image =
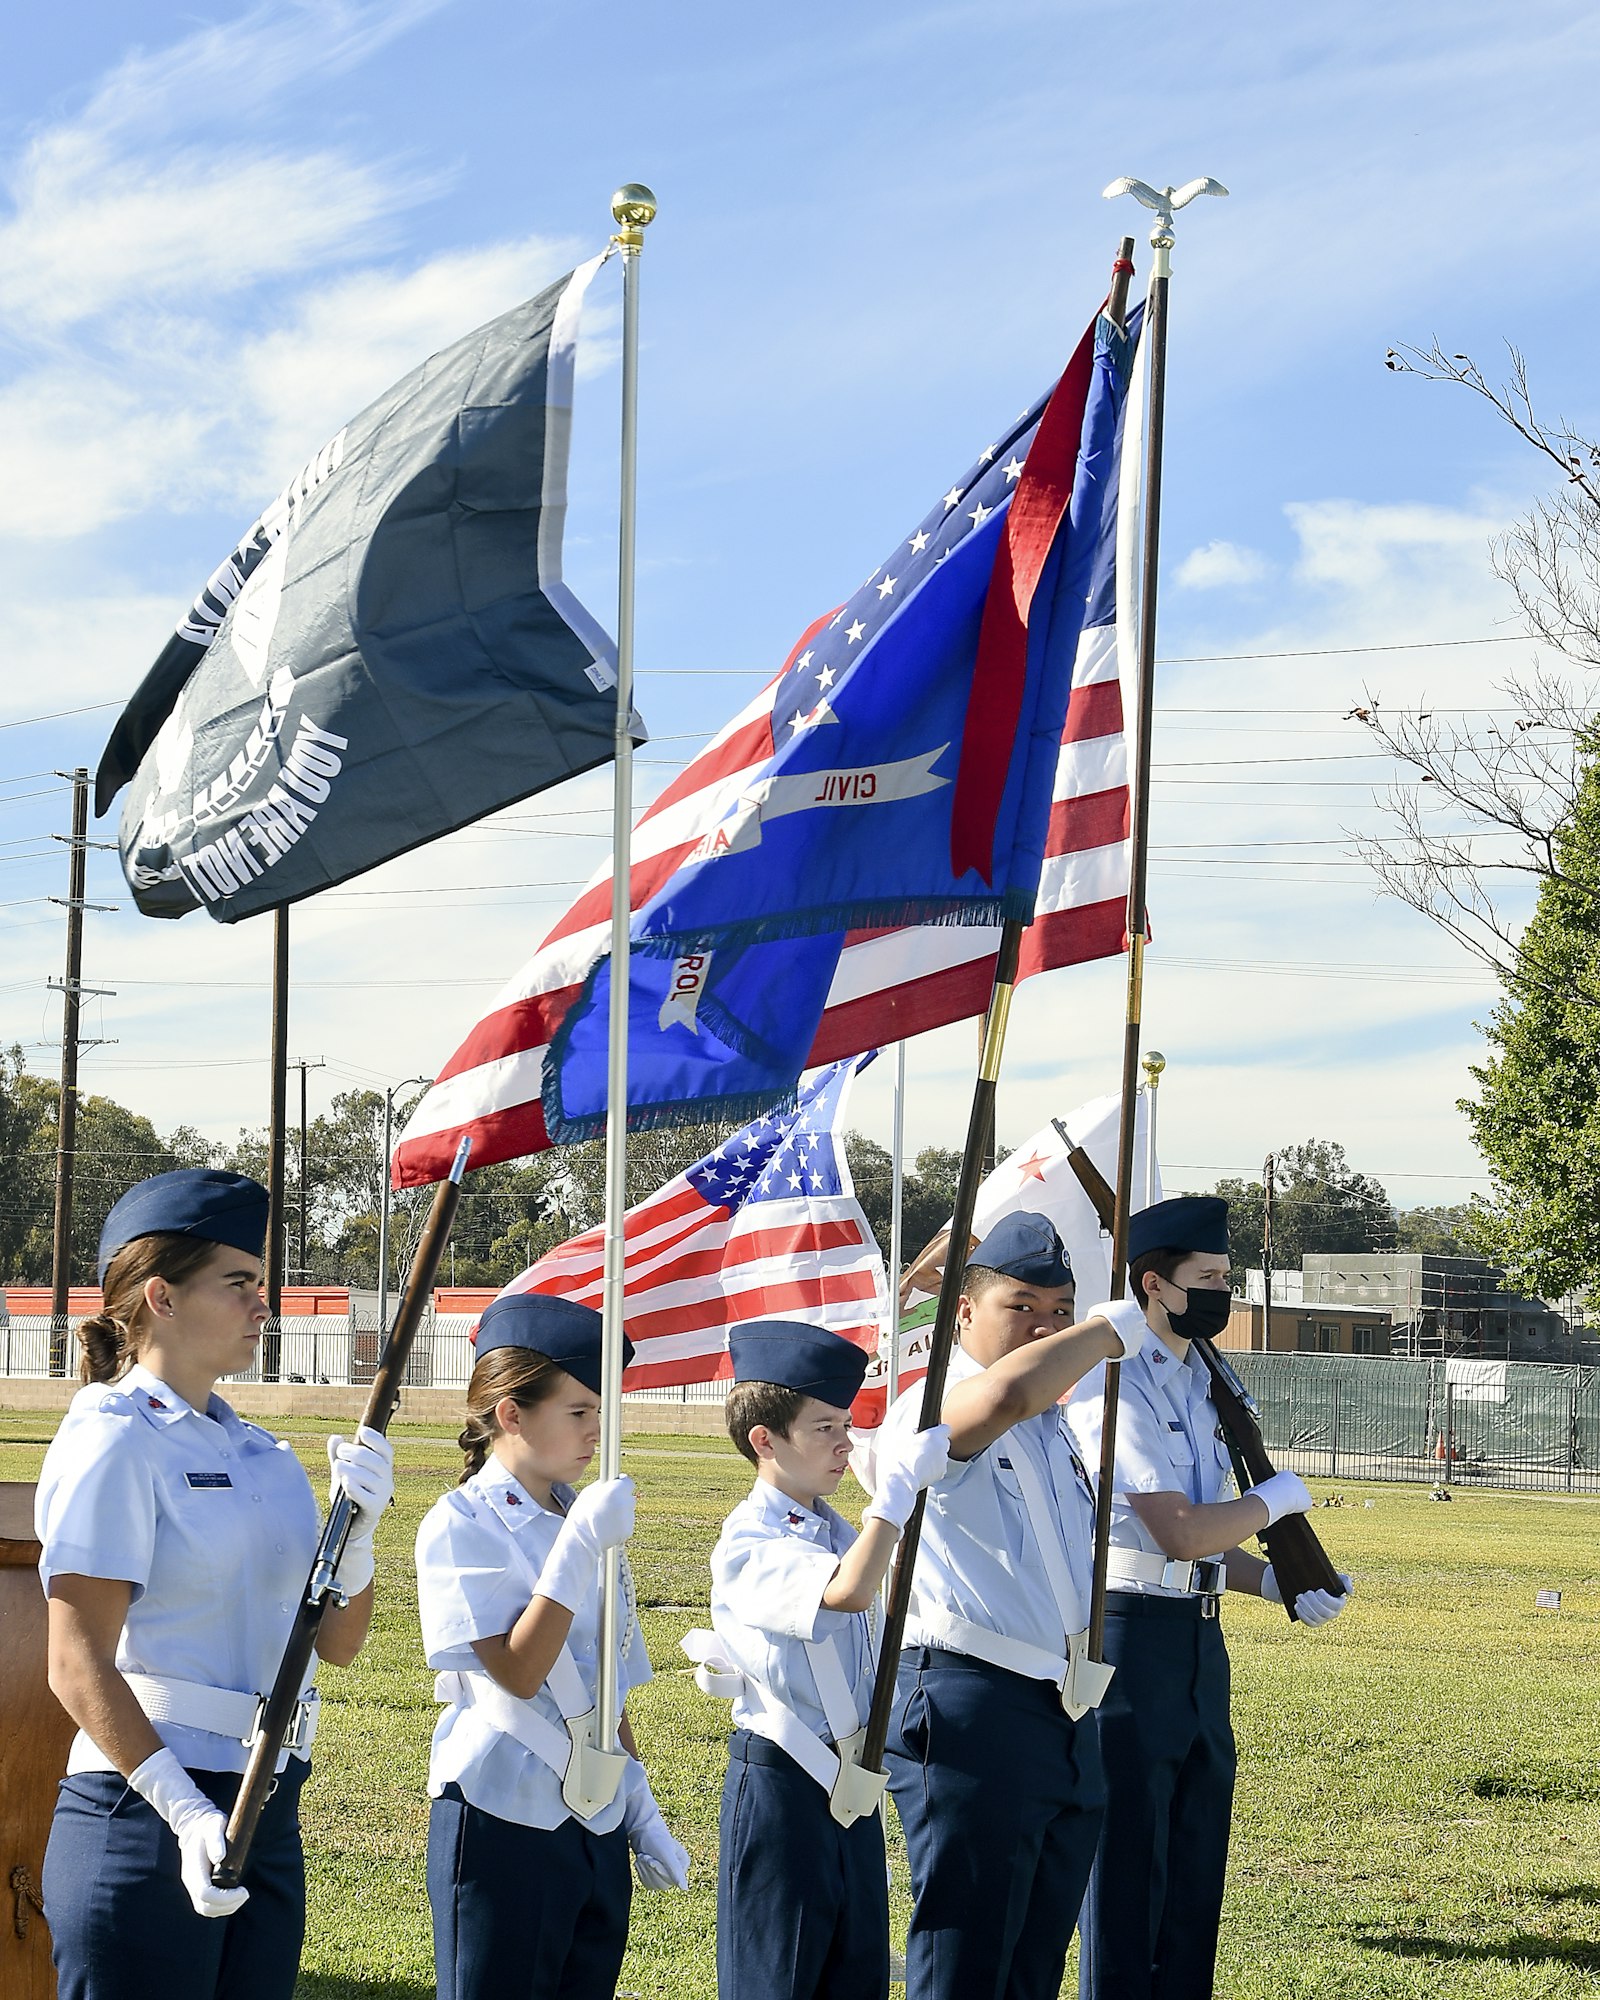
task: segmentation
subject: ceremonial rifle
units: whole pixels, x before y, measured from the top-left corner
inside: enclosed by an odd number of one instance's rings
[[[334,1497],[270,1694],[260,1701],[248,1761],[228,1823],[225,1855],[212,1871],[213,1884],[224,1889],[238,1886],[244,1872],[260,1816],[275,1779],[277,1759],[297,1709],[324,1614],[331,1602],[347,1602],[335,1578],[357,1511],[343,1490]],[[471,1140],[463,1137],[448,1178],[438,1186],[393,1327],[384,1340],[361,1423],[384,1434],[398,1405],[407,1361],[434,1284],[459,1201]]]
[[[1241,1490],[1273,1477],[1275,1470],[1262,1437],[1255,1403],[1237,1374],[1206,1338],[1194,1337],[1191,1342],[1210,1378],[1211,1395]],[[1262,1531],[1258,1538],[1271,1564],[1289,1617],[1296,1619],[1295,1603],[1302,1591],[1319,1590],[1342,1596],[1346,1589],[1305,1514],[1291,1514]],[[1068,1161],[1104,1228],[1109,1231],[1114,1220],[1115,1195],[1083,1148],[1073,1145],[1058,1121],[1057,1129],[1070,1146]]]

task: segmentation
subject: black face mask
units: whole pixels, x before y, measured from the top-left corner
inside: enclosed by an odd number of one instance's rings
[[[1198,1338],[1211,1339],[1227,1327],[1233,1302],[1231,1291],[1213,1289],[1187,1288],[1184,1292],[1187,1307],[1179,1314],[1168,1309],[1168,1320],[1173,1334],[1187,1340]]]

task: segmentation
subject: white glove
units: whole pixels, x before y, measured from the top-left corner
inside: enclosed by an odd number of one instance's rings
[[[1279,1471],[1266,1480],[1248,1489],[1242,1497],[1259,1499],[1268,1509],[1267,1527],[1272,1525],[1287,1515],[1308,1513],[1314,1505],[1309,1491],[1298,1474],[1291,1471]]]
[[[373,1543],[378,1520],[394,1499],[394,1447],[383,1434],[363,1424],[354,1439],[336,1435],[328,1437],[331,1498],[346,1494],[356,1510],[338,1572],[341,1587],[350,1595],[357,1595],[372,1582],[375,1571]]]
[[[165,1747],[144,1761],[129,1777],[128,1783],[148,1802],[173,1831],[179,1843],[181,1879],[195,1911],[204,1918],[231,1916],[249,1899],[245,1888],[223,1889],[212,1885],[212,1868],[223,1859],[226,1848],[226,1815],[197,1788],[173,1751]]]
[[[642,1887],[652,1890],[688,1890],[690,1855],[680,1842],[671,1834],[655,1800],[642,1764],[630,1759],[625,1775],[623,1826],[634,1856],[635,1869]]]
[[[1344,1589],[1343,1595],[1321,1590],[1304,1591],[1297,1597],[1294,1609],[1298,1622],[1310,1628],[1330,1622],[1346,1608],[1353,1591],[1353,1579],[1345,1573],[1339,1573]],[[1261,1596],[1267,1601],[1279,1605],[1283,1604],[1282,1593],[1270,1564],[1264,1572],[1261,1582]]]
[[[1099,1319],[1111,1326],[1121,1342],[1123,1351],[1120,1359],[1129,1360],[1150,1346],[1155,1337],[1137,1301],[1128,1298],[1093,1305],[1083,1317],[1085,1321]]]
[[[624,1543],[633,1531],[635,1516],[635,1488],[631,1478],[624,1476],[611,1481],[595,1482],[577,1496],[541,1569],[536,1594],[555,1601],[576,1614],[595,1584],[603,1552]]]
[[[919,1493],[948,1470],[950,1433],[949,1425],[937,1424],[920,1431],[895,1429],[878,1435],[875,1470],[876,1483],[872,1498],[864,1511],[863,1519],[880,1518],[903,1530],[913,1510]]]

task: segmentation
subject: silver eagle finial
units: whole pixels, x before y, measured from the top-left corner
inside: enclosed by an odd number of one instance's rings
[[[1195,198],[1202,195],[1227,196],[1228,189],[1212,177],[1199,177],[1176,189],[1170,186],[1159,190],[1136,178],[1125,176],[1112,181],[1103,191],[1103,197],[1108,199],[1131,193],[1140,202],[1155,213],[1155,220],[1150,239],[1153,246],[1170,248],[1173,240],[1173,215]]]

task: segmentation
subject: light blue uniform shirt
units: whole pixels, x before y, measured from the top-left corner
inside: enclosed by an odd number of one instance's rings
[[[43,1549],[39,1568],[47,1595],[56,1576],[73,1574],[132,1583],[134,1596],[114,1656],[120,1671],[166,1676],[250,1695],[270,1691],[320,1536],[320,1514],[307,1475],[289,1445],[241,1418],[215,1394],[203,1415],[140,1364],[114,1384],[93,1384],[77,1393],[46,1455],[37,1488],[36,1527]],[[243,1771],[249,1755],[242,1741],[162,1721],[153,1726],[190,1770]],[[80,1730],[69,1754],[68,1772],[112,1770],[112,1761]]]
[[[832,1640],[858,1710],[857,1726],[866,1719],[875,1668],[868,1615],[824,1609],[821,1599],[842,1557],[857,1540],[856,1531],[822,1499],[806,1506],[760,1479],[727,1518],[711,1557],[711,1624],[737,1666],[820,1739],[833,1740],[805,1646],[806,1641]],[[750,1703],[740,1695],[731,1704],[734,1726],[760,1730]]]
[[[1192,1346],[1182,1361],[1160,1341],[1155,1342],[1122,1364],[1117,1417],[1115,1476],[1110,1535],[1112,1547],[1161,1554],[1158,1543],[1127,1502],[1128,1494],[1179,1492],[1193,1503],[1208,1504],[1233,1497],[1231,1463],[1209,1387],[1209,1376]],[[1085,1462],[1097,1478],[1100,1464],[1105,1372],[1101,1363],[1074,1388],[1067,1406],[1066,1422]],[[1112,1584],[1116,1590],[1183,1596],[1160,1585],[1119,1579]]]
[[[492,1455],[483,1469],[436,1502],[421,1524],[416,1544],[420,1620],[428,1664],[437,1671],[474,1674],[492,1682],[472,1648],[474,1642],[508,1633],[534,1596],[534,1583],[561,1529],[564,1514],[544,1509]],[[470,1804],[499,1818],[535,1828],[554,1829],[571,1815],[562,1797],[560,1777],[534,1751],[496,1728],[472,1706],[445,1705],[433,1734],[429,1765],[429,1793],[436,1797],[453,1781]],[[598,1569],[595,1586],[573,1617],[567,1643],[585,1689],[593,1700],[597,1686],[601,1586]],[[638,1624],[630,1584],[618,1652],[618,1686],[621,1697],[653,1676]],[[594,1833],[608,1833],[621,1823],[624,1800],[623,1791],[584,1825]],[[547,1687],[527,1703],[566,1738],[564,1717]],[[564,1510],[571,1506],[575,1490],[557,1483],[551,1491]]]
[[[909,1611],[913,1621],[928,1604],[984,1629],[1026,1643],[1050,1655],[1064,1656],[1067,1634],[1087,1626],[1092,1570],[1093,1504],[1088,1481],[1056,1408],[1016,1425],[967,1462],[951,1461],[946,1475],[929,1486]],[[1053,1517],[1042,1529],[1055,1534],[1062,1545],[1075,1596],[1066,1630],[1049,1585],[1035,1528],[1025,1506],[1015,1468],[1015,1454],[1027,1451],[1040,1476]],[[923,1389],[920,1382],[898,1397],[884,1424],[914,1430],[920,1426]],[[984,1372],[981,1365],[957,1345],[951,1353],[947,1386]]]

